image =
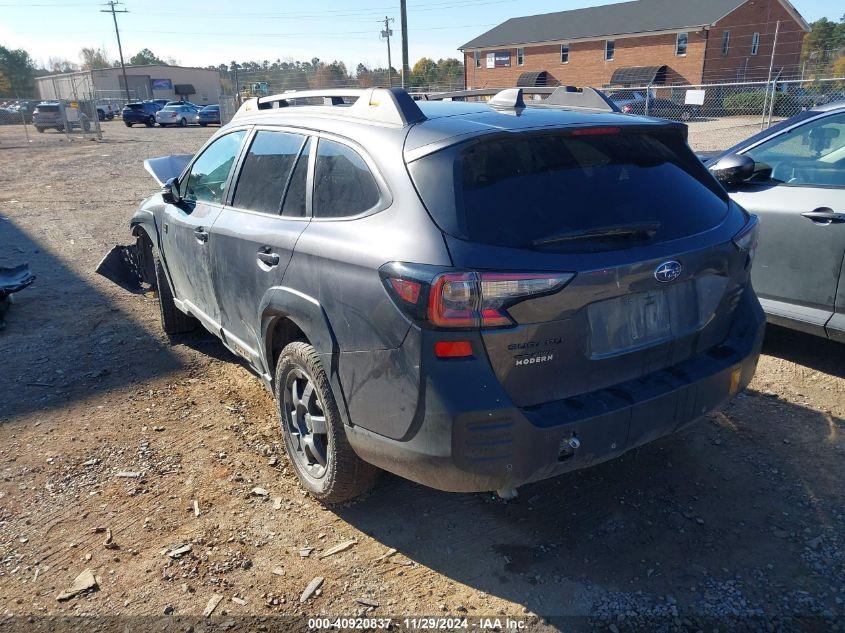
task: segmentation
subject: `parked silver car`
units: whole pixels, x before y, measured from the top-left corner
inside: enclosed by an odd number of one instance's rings
[[[163,127],[171,125],[184,127],[190,124],[194,124],[198,122],[198,111],[193,106],[182,104],[180,105],[168,105],[156,112],[155,117],[156,122]]]
[[[761,237],[752,277],[752,282],[770,322],[791,328],[845,342],[845,100],[810,109],[755,135],[711,160],[708,167],[726,187],[732,199],[750,212],[758,215],[761,226]]]

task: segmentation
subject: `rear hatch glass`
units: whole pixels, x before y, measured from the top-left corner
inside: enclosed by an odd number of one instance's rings
[[[128,109],[136,111],[141,111],[145,110],[145,105],[141,103],[128,103],[126,106]]]
[[[41,114],[50,113],[59,113],[59,105],[38,105],[35,111]]]
[[[717,226],[728,212],[728,197],[686,145],[682,133],[671,128],[661,131],[614,128],[578,128],[567,131],[511,134],[479,138],[441,150],[409,163],[409,170],[424,203],[440,228],[454,237],[481,244],[519,248],[584,252],[607,250],[631,245],[631,241],[655,243],[695,235]]]

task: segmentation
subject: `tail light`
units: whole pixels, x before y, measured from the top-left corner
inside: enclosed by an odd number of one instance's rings
[[[397,305],[412,318],[431,327],[456,329],[509,327],[516,324],[506,310],[529,298],[534,298],[559,291],[575,276],[571,273],[525,273],[465,271],[436,273],[428,267],[415,267],[411,265],[392,263],[382,267],[381,272],[386,287]]]
[[[746,266],[750,266],[756,254],[759,235],[759,223],[756,215],[750,215],[749,220],[740,232],[734,236],[733,241],[736,246],[740,251],[747,254]]]

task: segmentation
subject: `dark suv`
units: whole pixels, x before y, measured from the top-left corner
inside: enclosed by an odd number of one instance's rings
[[[130,127],[134,124],[141,123],[149,127],[155,126],[155,116],[156,112],[161,109],[161,105],[153,101],[143,101],[141,102],[131,102],[126,104],[121,111],[122,118],[126,126]]]
[[[517,486],[604,461],[683,427],[717,407],[746,386],[755,372],[765,319],[748,279],[757,239],[756,219],[734,203],[690,150],[683,124],[582,109],[526,107],[518,90],[507,91],[487,103],[415,102],[401,89],[309,91],[253,99],[192,158],[174,156],[148,161],[147,167],[166,187],[143,202],[131,223],[142,273],[158,290],[164,331],[174,336],[200,323],[251,364],[276,396],[286,451],[305,488],[326,503],[349,499],[369,487],[381,468],[441,490],[514,493]]]

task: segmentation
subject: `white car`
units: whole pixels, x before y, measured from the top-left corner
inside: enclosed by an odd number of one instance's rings
[[[156,112],[155,117],[156,122],[162,127],[172,125],[184,127],[190,124],[196,124],[198,121],[198,110],[191,106],[182,104],[184,105],[168,105]]]

